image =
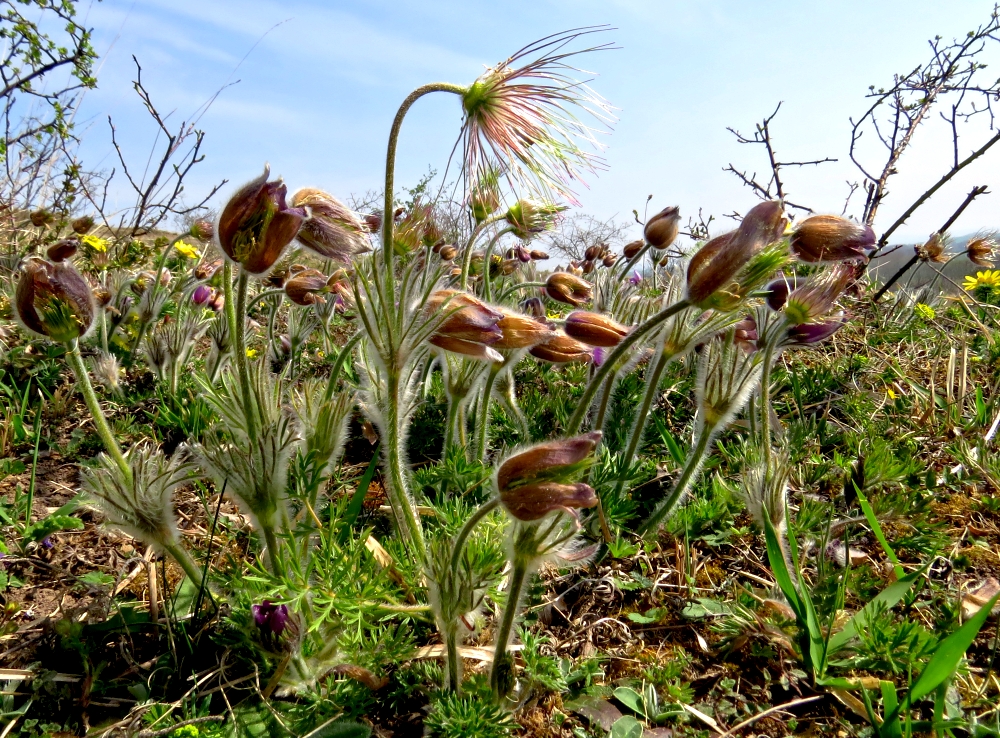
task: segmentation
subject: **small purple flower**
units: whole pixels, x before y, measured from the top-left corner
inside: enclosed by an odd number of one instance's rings
[[[601,347],[594,347],[592,354],[592,362],[595,367],[600,367],[604,362],[606,358],[606,349]]]
[[[265,599],[261,605],[252,605],[251,609],[253,614],[254,620],[259,629],[266,634],[277,636],[281,634],[287,627],[289,615],[287,606],[283,604],[277,605]]]
[[[792,345],[812,345],[826,340],[846,324],[847,320],[845,314],[841,313],[827,320],[816,323],[809,323],[792,326],[787,330],[788,342]]]
[[[41,542],[42,547],[46,549],[52,549],[55,545],[53,541],[52,541],[50,537],[45,537]]]
[[[212,289],[206,285],[202,284],[196,288],[192,295],[192,302],[197,305],[204,305],[212,298]]]
[[[634,286],[638,286],[642,282],[642,278],[640,274],[634,269],[633,275],[629,277],[628,281],[630,285]]]

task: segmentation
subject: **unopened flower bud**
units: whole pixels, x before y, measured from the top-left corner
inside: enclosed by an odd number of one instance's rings
[[[789,276],[784,275],[769,283],[764,289],[766,303],[771,310],[778,311],[782,309],[791,291],[797,287],[798,283],[798,279],[795,275]]]
[[[223,310],[225,303],[225,294],[221,291],[217,291],[209,305],[210,309],[217,313],[221,312]]]
[[[214,237],[215,227],[211,221],[202,219],[193,222],[189,229],[189,233],[192,237],[202,241],[209,241]]]
[[[607,268],[609,268],[613,266],[617,260],[617,256],[609,254],[604,257],[602,261],[604,266]]]
[[[216,259],[208,261],[204,261],[196,267],[194,274],[197,280],[206,280],[211,279],[223,264],[223,259]]]
[[[34,333],[61,343],[67,343],[86,334],[93,324],[96,310],[93,293],[89,284],[70,264],[63,262],[54,264],[39,258],[31,258],[22,266],[22,273],[16,288],[14,305],[17,316],[24,327]]]
[[[550,257],[548,253],[540,250],[531,250],[530,255],[531,259],[536,261],[549,259]]]
[[[293,195],[291,203],[293,208],[304,208],[309,215],[308,219],[303,222],[296,239],[310,250],[325,258],[348,263],[355,255],[369,251],[369,245],[365,235],[367,228],[359,216],[331,195],[318,189],[309,188],[299,190]]]
[[[56,263],[66,261],[76,254],[80,244],[76,239],[66,239],[56,242],[47,249],[47,255],[50,260]]]
[[[645,240],[639,239],[626,244],[623,250],[623,254],[627,259],[631,259],[637,256],[645,244]]]
[[[874,231],[868,226],[843,217],[831,215],[814,215],[804,219],[795,229],[790,240],[791,249],[800,260],[811,263],[834,262],[856,259],[864,259],[875,246],[876,238]]]
[[[758,338],[759,338],[756,321],[753,316],[747,316],[733,326],[733,341],[747,352],[750,353],[756,350]]]
[[[446,316],[435,332],[435,337],[444,337],[484,344],[492,344],[501,339],[503,335],[497,324],[504,317],[502,313],[490,307],[470,294],[454,290],[440,290],[433,293],[426,303],[425,314],[429,320],[441,314]]]
[[[550,299],[577,307],[589,301],[592,297],[592,287],[590,283],[574,275],[563,272],[553,272],[546,281],[545,291]]]
[[[78,235],[84,235],[90,231],[93,227],[95,222],[91,216],[83,216],[76,219],[71,222],[71,229]]]
[[[552,363],[588,362],[592,361],[592,353],[590,347],[562,333],[557,332],[549,339],[532,347],[528,352],[536,358]]]
[[[239,190],[227,203],[220,216],[217,230],[219,243],[225,254],[251,274],[263,275],[277,262],[285,248],[296,236],[306,216],[304,208],[288,208],[285,201],[287,188],[280,180],[268,183],[269,167],[265,166],[263,174]]]
[[[526,241],[536,235],[552,228],[559,214],[568,208],[564,206],[533,200],[521,199],[508,209],[505,218],[512,228],[514,234],[519,238]]]
[[[594,270],[595,266],[593,261],[587,260],[583,262],[582,268],[583,274],[591,274]]]
[[[567,481],[566,476],[579,472],[579,465],[590,457],[603,436],[600,431],[593,431],[576,437],[541,443],[515,454],[500,465],[497,474],[497,489],[501,492],[527,484],[551,480],[563,482]]]
[[[600,250],[598,246],[592,245],[586,249],[585,254],[585,260],[593,261],[599,256]]]
[[[828,314],[853,277],[853,269],[848,264],[840,264],[808,280],[789,294],[783,309],[788,321],[793,324],[804,324],[817,322]]]
[[[452,245],[445,245],[440,248],[439,253],[440,258],[444,261],[452,261],[458,255],[458,250],[456,246]]]
[[[554,329],[547,324],[533,318],[515,313],[501,308],[503,316],[497,324],[503,335],[499,340],[491,344],[492,348],[510,350],[528,348],[546,340],[555,333]]]
[[[306,269],[298,272],[284,283],[285,294],[293,303],[303,306],[308,306],[325,300],[321,295],[329,292],[329,277],[324,273],[314,269]]]
[[[501,492],[501,500],[504,507],[511,516],[526,523],[536,521],[555,511],[561,511],[574,514],[576,509],[591,508],[597,505],[597,498],[594,489],[587,484],[579,482],[571,484],[564,484],[556,482],[541,482],[518,487],[512,490]]]
[[[362,219],[368,232],[371,233],[376,233],[380,231],[382,227],[382,215],[377,213],[371,213],[373,214],[364,215]]]
[[[693,304],[701,306],[719,290],[732,282],[741,268],[768,245],[781,239],[786,225],[786,221],[781,203],[776,201],[769,201],[758,204],[747,213],[737,230],[711,239],[691,259],[687,272],[688,298]]]
[[[192,294],[191,300],[195,304],[201,306],[205,305],[212,297],[213,290],[206,285],[202,284],[197,287]]]
[[[532,259],[531,252],[522,245],[518,245],[514,250],[514,257],[519,261],[523,263],[529,263]]]
[[[564,329],[567,335],[591,346],[610,348],[618,345],[624,337],[628,335],[629,329],[606,316],[598,313],[582,311],[574,311],[569,314],[565,321]]]
[[[43,209],[42,209],[31,212],[29,216],[30,222],[36,227],[40,228],[52,224],[54,217],[50,211]]]
[[[665,249],[671,245],[677,238],[679,231],[680,216],[679,207],[675,206],[670,206],[659,212],[646,223],[644,230],[645,241],[655,248]]]
[[[543,320],[546,318],[546,314],[544,304],[540,298],[536,297],[530,297],[521,302],[520,306],[523,311],[538,320]]]
[[[111,291],[103,287],[99,287],[93,290],[94,298],[98,307],[103,309],[111,303],[112,297]]]
[[[490,346],[481,343],[443,335],[434,335],[428,340],[431,344],[446,351],[463,355],[472,358],[495,363],[500,363],[504,361],[504,356]]]

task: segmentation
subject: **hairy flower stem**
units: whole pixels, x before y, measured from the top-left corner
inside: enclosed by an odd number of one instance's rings
[[[593,425],[594,430],[603,431],[607,413],[613,391],[614,385],[617,379],[617,374],[613,374],[608,377],[604,383],[603,389]]]
[[[331,367],[331,371],[324,397],[325,401],[330,401],[335,393],[339,378],[346,361],[352,354],[354,348],[359,342],[363,336],[363,332],[358,332],[347,341],[341,349],[336,360]]]
[[[449,92],[462,96],[466,91],[466,87],[448,83],[431,83],[417,88],[406,97],[398,109],[391,128],[387,147],[384,192],[383,220],[382,224],[383,258],[389,305],[395,302],[395,290],[393,270],[394,240],[394,173],[398,138],[404,118],[411,107],[420,97],[435,92]]]
[[[637,342],[655,330],[670,318],[691,306],[689,302],[685,299],[668,306],[632,330],[610,354],[591,380],[579,401],[577,408],[567,425],[567,435],[573,435],[577,433],[591,406],[598,390],[609,376],[615,371],[618,364]]]
[[[500,678],[513,628],[514,622],[518,613],[520,602],[528,575],[529,569],[527,562],[520,556],[515,555],[509,582],[508,600],[497,632],[494,651],[494,656],[490,676],[490,684],[494,697],[498,701],[504,696],[501,692]]]
[[[234,344],[235,356],[242,392],[246,418],[248,436],[251,443],[255,443],[257,436],[257,410],[253,403],[248,369],[245,330],[246,330],[246,312],[249,275],[246,271],[241,269],[237,286],[236,323],[234,337]],[[229,301],[227,296],[227,306]]]
[[[655,533],[663,522],[670,516],[683,496],[693,484],[708,454],[711,442],[715,435],[715,427],[705,425],[694,447],[689,453],[685,465],[670,494],[654,511],[638,530],[639,534],[643,536]]]
[[[485,300],[492,301],[491,268],[491,259],[493,250],[497,242],[505,235],[514,231],[513,227],[507,227],[501,229],[492,237],[488,243],[484,253],[483,276],[483,295]]]
[[[648,374],[645,379],[646,388],[635,418],[630,436],[622,459],[629,464],[634,458],[640,444],[645,426],[647,417],[658,392],[660,381],[664,370],[673,360],[675,353],[669,349],[665,341],[661,346],[655,361],[651,366]],[[623,476],[617,483],[614,495],[619,496],[625,486],[625,480]]]
[[[78,384],[99,435],[107,451],[131,485],[133,477],[131,467],[122,452],[104,415],[83,360],[77,340],[73,340],[67,344],[67,360],[76,377]]]
[[[444,441],[443,454],[446,456],[450,448],[458,443],[458,428],[460,420],[460,409],[461,399],[450,394],[448,396],[448,407],[447,411]]]
[[[422,565],[426,560],[426,548],[421,525],[416,508],[410,497],[406,478],[407,468],[403,444],[405,436],[400,409],[402,401],[398,372],[390,368],[387,374],[388,403],[385,412],[385,436],[384,451],[388,485],[386,492],[404,540],[413,552],[416,563]]]
[[[274,529],[270,522],[265,523],[261,520],[261,529],[265,542],[269,567],[274,575],[280,577],[282,573],[278,558],[278,544]]]
[[[204,577],[204,572],[200,569],[187,551],[180,544],[163,544],[164,550],[173,557],[183,570],[193,584],[194,584],[200,592],[205,586]]]
[[[488,440],[490,409],[494,384],[497,377],[511,359],[507,358],[503,364],[495,364],[491,365],[489,373],[486,378],[479,409],[476,438],[476,447],[475,458],[485,464],[488,445]]]
[[[761,436],[760,443],[763,454],[765,470],[770,459],[771,447],[771,433],[770,380],[774,349],[772,344],[768,343],[764,355],[762,373],[760,381],[761,413]]]

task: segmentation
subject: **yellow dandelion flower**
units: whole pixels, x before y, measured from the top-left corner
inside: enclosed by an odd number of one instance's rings
[[[892,388],[888,388],[886,393],[889,400],[895,400],[897,396],[896,395]]]
[[[81,243],[94,251],[103,253],[107,251],[109,245],[107,240],[92,234],[86,234],[81,239]]]
[[[986,270],[977,272],[975,276],[968,275],[964,278],[963,287],[967,292],[982,287],[996,288],[1000,287],[1000,270]]]
[[[196,248],[196,247],[182,240],[174,244],[177,251],[184,256],[190,259],[195,259],[199,258],[200,254]]]
[[[246,349],[246,356],[249,358],[254,358],[257,354],[257,350],[255,349],[250,348]]]

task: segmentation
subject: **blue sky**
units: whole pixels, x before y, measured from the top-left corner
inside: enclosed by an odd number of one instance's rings
[[[107,0],[82,7],[101,56],[98,89],[88,94],[77,120],[85,130],[84,159],[87,166],[108,169],[116,164],[106,120],[111,114],[128,158],[144,164],[156,132],[131,88],[134,54],[143,66],[144,83],[171,121],[187,120],[224,85],[231,82],[197,123],[206,131],[205,158],[187,187],[191,200],[222,178],[232,180],[225,193],[259,173],[265,160],[294,187],[319,186],[341,197],[381,186],[386,136],[397,106],[412,88],[429,81],[471,82],[481,71],[536,38],[571,27],[606,23],[616,28],[606,36],[622,48],[585,57],[580,65],[599,74],[591,86],[617,108],[617,120],[605,154],[608,169],[581,191],[582,209],[597,216],[626,218],[652,194],[651,209],[678,203],[683,214],[745,211],[755,200],[723,166],[765,171],[763,151],[736,145],[726,126],[747,130],[784,100],[774,127],[778,152],[788,159],[840,158],[838,163],[787,174],[789,196],[822,211],[841,212],[848,187],[860,175],[847,159],[848,117],[864,111],[867,86],[889,84],[894,72],[911,69],[928,56],[927,38],[962,35],[988,18],[993,3],[979,1],[754,2],[639,0],[450,0],[341,2],[337,0]],[[397,182],[414,182],[430,166],[442,170],[462,122],[457,98],[441,93],[421,100],[407,119],[401,138]],[[954,229],[958,234],[996,224],[1000,151],[992,151],[977,168],[959,177],[904,227],[901,236],[918,240],[941,224],[973,185],[987,184],[995,193],[977,201]],[[946,167],[950,150],[943,127],[933,120],[919,131],[917,145],[904,157],[879,220],[884,227]],[[984,131],[970,129],[968,148]],[[124,205],[124,190],[111,192]]]

